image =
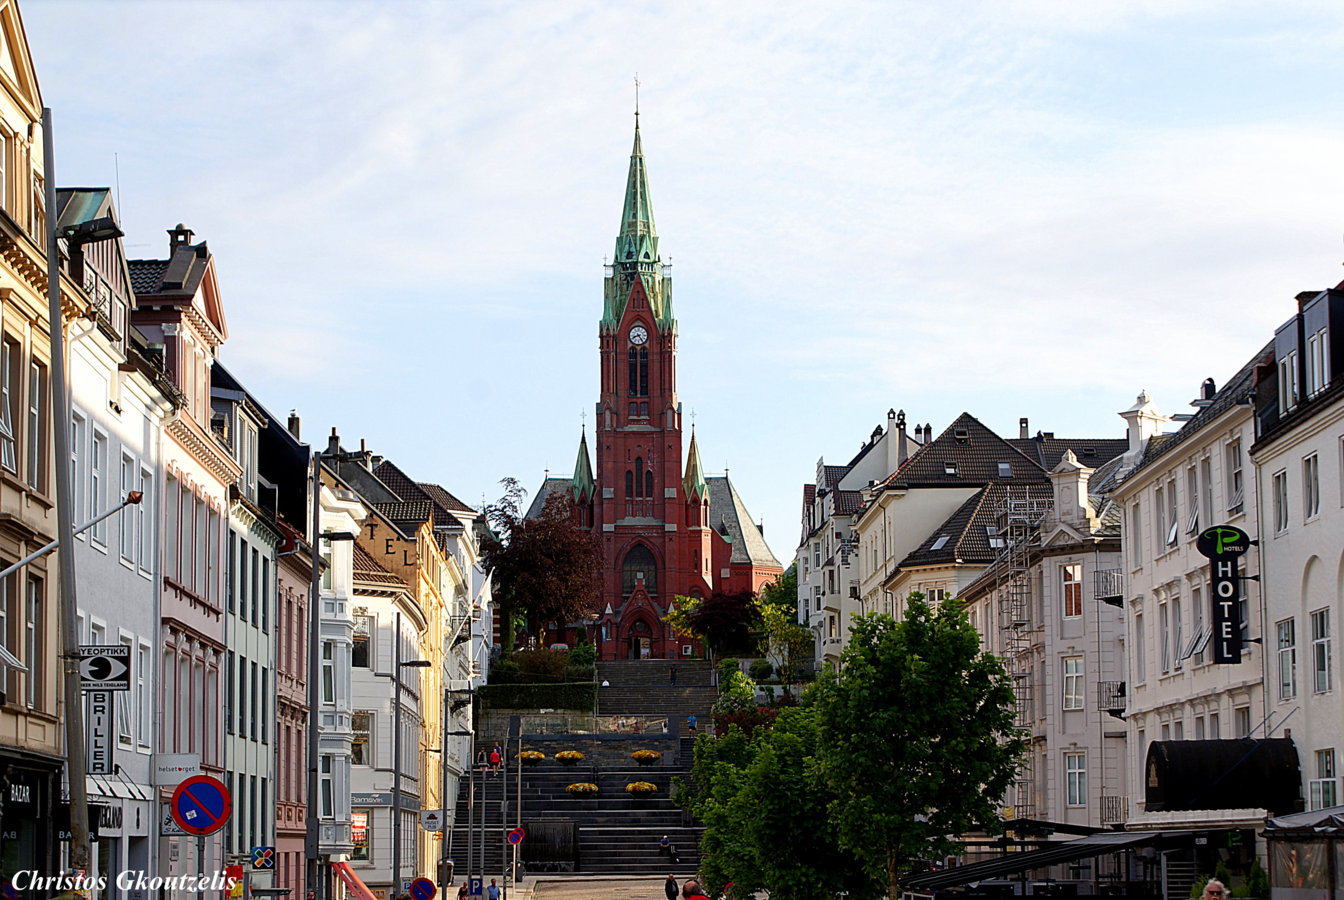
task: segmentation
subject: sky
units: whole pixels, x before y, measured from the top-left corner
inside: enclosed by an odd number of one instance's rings
[[[115,186],[130,258],[166,258],[167,229],[184,222],[215,254],[230,335],[219,357],[277,417],[298,409],[307,439],[322,442],[331,428],[476,506],[511,475],[534,491],[545,475],[571,473],[581,427],[597,399],[603,264],[614,248],[633,133],[634,79],[640,80],[641,130],[662,254],[671,261],[679,332],[679,397],[695,423],[705,468],[730,475],[777,556],[787,565],[798,539],[801,490],[819,461],[845,464],[893,407],[940,432],[963,410],[1009,437],[1020,419],[1064,437],[1123,437],[1122,411],[1146,388],[1165,413],[1187,412],[1204,378],[1226,381],[1294,311],[1294,295],[1344,279],[1344,9],[1338,3],[1000,0],[988,3],[818,2],[222,2],[22,0],[21,8],[44,101],[54,112],[58,185]]]

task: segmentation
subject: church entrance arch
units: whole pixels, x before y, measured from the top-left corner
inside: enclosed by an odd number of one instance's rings
[[[647,616],[642,611],[633,616],[626,625],[625,631],[627,658],[632,659],[653,659],[654,641],[658,634],[655,624],[650,622]]]

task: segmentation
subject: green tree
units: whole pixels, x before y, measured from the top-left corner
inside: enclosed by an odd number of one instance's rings
[[[774,581],[762,588],[759,599],[762,632],[761,651],[775,660],[775,668],[781,682],[788,684],[798,680],[802,661],[813,659],[814,641],[812,631],[797,622],[797,570],[794,564]]]
[[[970,831],[996,828],[1000,800],[1014,777],[1024,744],[1014,728],[1014,693],[1000,661],[981,651],[979,637],[955,600],[932,608],[914,593],[902,622],[881,614],[855,618],[839,675],[831,675],[818,684],[819,732],[814,771],[832,796],[826,811],[841,848],[853,854],[871,877],[881,880],[890,897],[900,896],[899,877],[919,860],[939,857],[956,849],[955,837]]]
[[[601,548],[598,537],[574,524],[569,496],[559,491],[548,497],[539,515],[531,519],[522,515],[521,502],[526,493],[515,479],[504,479],[505,493],[499,502],[487,507],[486,514],[494,533],[482,541],[482,560],[493,575],[493,595],[501,610],[501,621],[512,624],[514,618],[525,618],[530,633],[537,634],[544,623],[573,621],[593,612],[600,596]],[[505,650],[511,649],[512,640],[505,641]]]

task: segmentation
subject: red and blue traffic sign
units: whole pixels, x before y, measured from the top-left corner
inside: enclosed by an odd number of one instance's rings
[[[436,887],[433,881],[427,878],[421,877],[412,881],[409,886],[409,893],[413,900],[432,900],[436,893]]]
[[[509,831],[506,836],[507,842],[512,845],[520,844],[523,840],[526,833],[524,828],[519,827]]]
[[[185,779],[176,787],[170,803],[170,809],[173,819],[185,832],[195,835],[209,835],[223,828],[232,813],[232,799],[228,788],[217,778],[207,775],[198,775]]]

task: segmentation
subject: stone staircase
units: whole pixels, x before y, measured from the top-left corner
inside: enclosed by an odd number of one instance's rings
[[[668,716],[668,733],[632,734],[522,735],[523,747],[542,751],[547,759],[521,768],[522,821],[527,834],[518,851],[528,872],[628,875],[691,875],[699,865],[698,845],[703,829],[670,800],[673,778],[689,778],[694,740],[685,736],[685,715],[698,715],[704,731],[717,695],[713,669],[707,661],[630,660],[598,663],[597,681],[610,683],[599,690],[599,716]],[[511,758],[506,775],[476,774],[475,846],[468,869],[468,780],[463,775],[448,853],[455,862],[454,880],[460,882],[469,874],[500,878],[505,871],[506,833],[516,822],[518,772]],[[631,751],[652,748],[663,754],[657,765],[641,766],[629,759]],[[632,781],[649,781],[659,788],[652,796],[633,796],[624,789]],[[582,763],[568,767],[555,759],[556,751],[578,749],[586,755]],[[588,781],[598,785],[597,796],[573,796],[565,790],[569,784]],[[679,861],[676,865],[659,852],[659,841],[665,834],[678,851]],[[503,803],[506,777],[510,798],[506,821]],[[678,684],[672,686],[670,671],[675,664]]]

